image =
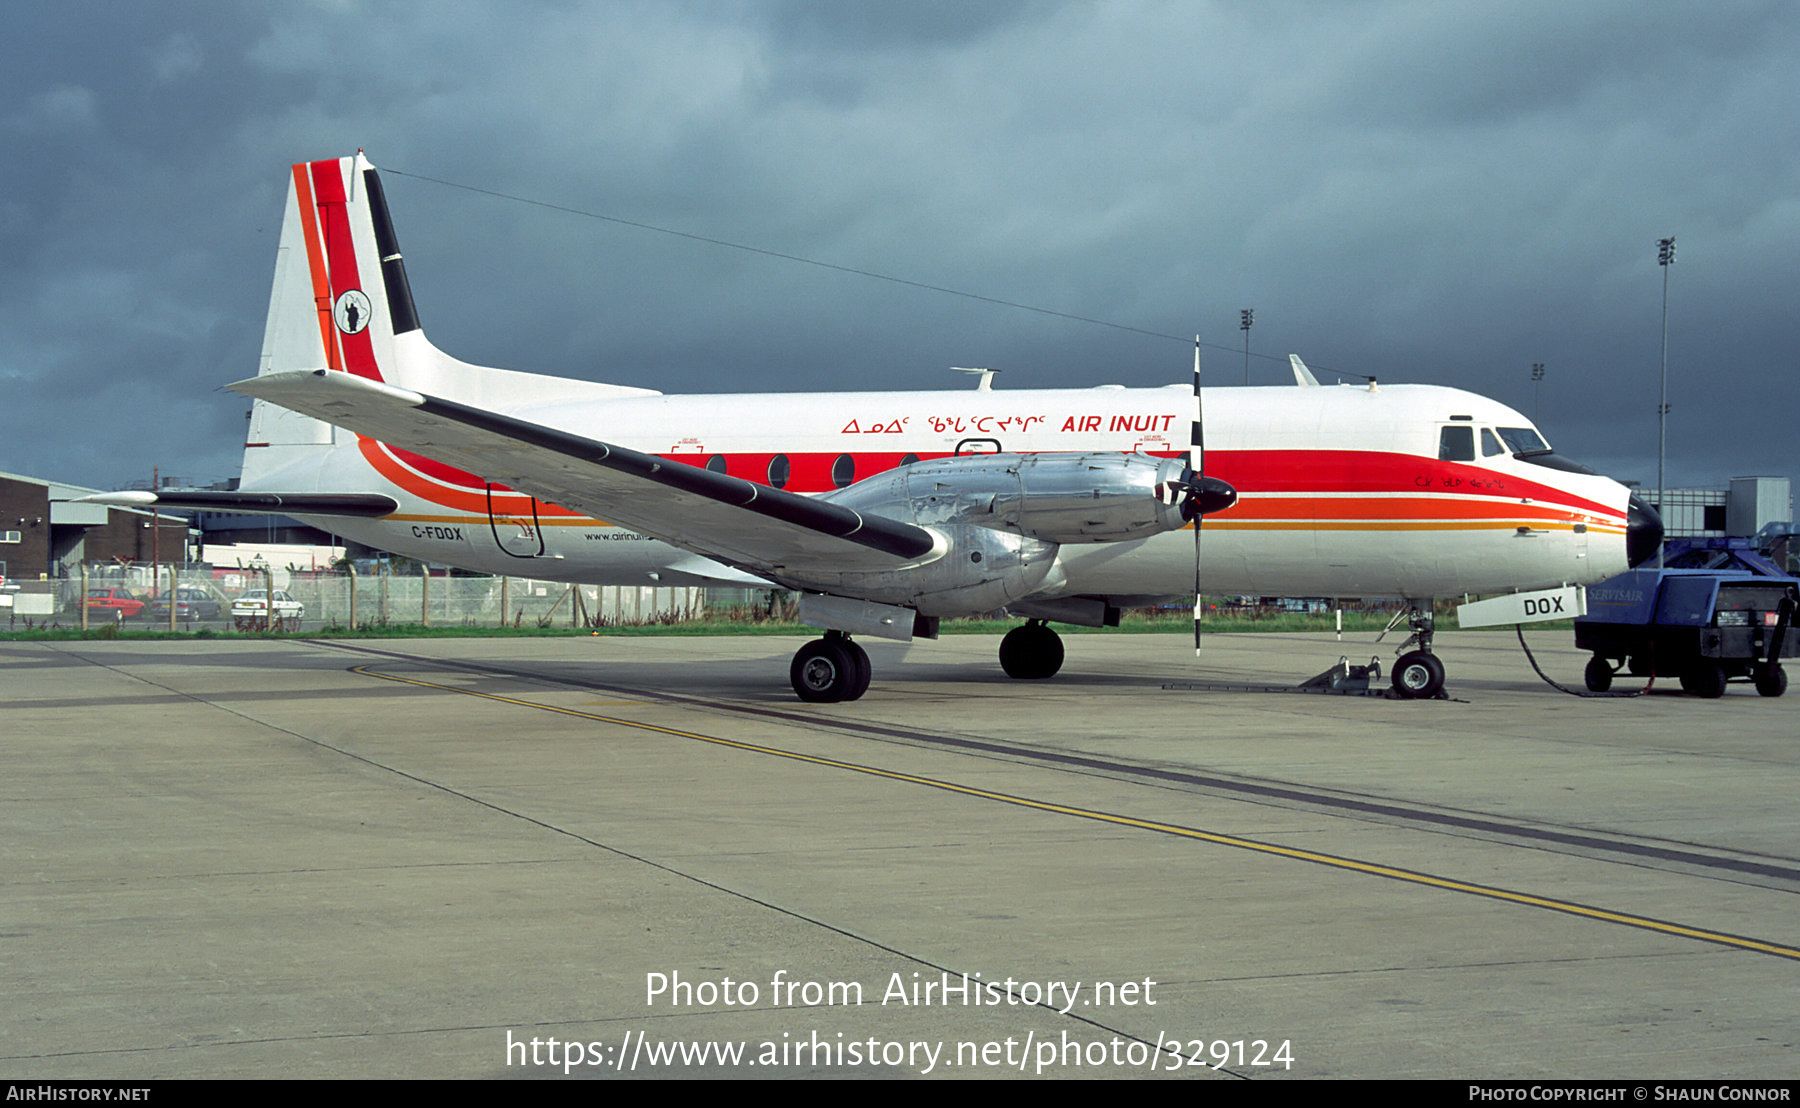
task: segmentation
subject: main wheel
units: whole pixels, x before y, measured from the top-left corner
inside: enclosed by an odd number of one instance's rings
[[[1004,671],[1011,677],[1017,679],[1044,679],[1053,676],[1059,671],[1066,655],[1059,636],[1048,627],[1038,623],[1029,623],[1007,633],[1003,638],[999,651],[999,658]]]
[[[1682,674],[1681,683],[1684,690],[1692,695],[1703,698],[1721,698],[1726,690],[1727,677],[1723,668],[1719,663],[1702,659],[1693,663]]]
[[[857,686],[859,667],[848,642],[840,638],[826,638],[811,641],[797,651],[790,667],[790,682],[800,699],[807,702],[824,703],[853,699],[852,692]]]
[[[1408,699],[1422,699],[1436,697],[1442,690],[1445,679],[1445,668],[1435,655],[1425,651],[1415,651],[1402,656],[1397,662],[1392,675],[1392,686],[1400,697]]]
[[[855,668],[854,683],[843,700],[853,701],[861,698],[869,688],[872,678],[872,664],[866,651],[858,644],[846,638],[841,642],[851,656]]]
[[[1766,697],[1779,697],[1784,694],[1787,686],[1787,677],[1783,668],[1778,664],[1771,664],[1755,673],[1755,686],[1759,694]]]
[[[1596,653],[1587,664],[1584,674],[1586,686],[1591,692],[1604,693],[1608,691],[1612,683],[1614,672],[1610,660]]]

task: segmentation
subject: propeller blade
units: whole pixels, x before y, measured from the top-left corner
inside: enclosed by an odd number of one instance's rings
[[[1196,657],[1200,654],[1202,633],[1201,624],[1203,612],[1202,592],[1201,526],[1204,513],[1204,450],[1200,347],[1200,336],[1196,334],[1194,342],[1193,381],[1193,409],[1188,467],[1191,478],[1191,490],[1184,504],[1183,515],[1192,519],[1194,527],[1194,582],[1195,586],[1194,641]],[[1188,507],[1193,508],[1193,516],[1188,516]]]

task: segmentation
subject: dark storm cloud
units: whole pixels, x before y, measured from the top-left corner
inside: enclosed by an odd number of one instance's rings
[[[7,388],[0,467],[104,485],[142,478],[152,462],[205,480],[234,473],[244,404],[216,386],[254,371],[287,163],[366,149],[387,168],[1177,335],[1204,332],[1212,381],[1243,379],[1239,307],[1256,307],[1254,380],[1284,382],[1289,350],[1320,367],[1472,388],[1541,415],[1552,440],[1627,477],[1653,479],[1660,292],[1655,239],[1681,236],[1671,287],[1671,472],[1679,482],[1792,469],[1785,433],[1800,406],[1789,317],[1800,237],[1800,125],[1787,107],[1800,15],[1790,4],[1246,4],[320,4],[41,6],[18,17],[0,90],[0,248],[0,380]],[[1001,365],[1001,387],[1180,380],[1186,347],[482,196],[395,172],[386,182],[425,324],[441,347],[470,360],[684,391],[960,387],[948,364]],[[1534,395],[1528,366],[1541,360],[1550,376]]]
[[[944,46],[978,40],[1005,26],[1039,19],[1059,5],[1049,2],[1030,4],[992,0],[911,0],[905,4],[877,0],[780,0],[748,10],[748,18],[768,28],[777,40],[837,51],[855,52]],[[732,4],[712,8],[715,13],[745,12],[744,5]]]

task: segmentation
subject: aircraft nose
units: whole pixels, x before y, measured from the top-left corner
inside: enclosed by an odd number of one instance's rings
[[[1629,564],[1634,567],[1654,557],[1661,548],[1664,535],[1663,522],[1656,509],[1634,494],[1629,498],[1627,536],[1627,551]]]

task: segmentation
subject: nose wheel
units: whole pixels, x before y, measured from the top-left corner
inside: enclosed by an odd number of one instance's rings
[[[1409,600],[1407,609],[1403,614],[1408,621],[1410,634],[1406,642],[1399,648],[1402,652],[1392,671],[1392,685],[1395,695],[1404,699],[1426,699],[1442,697],[1445,680],[1445,667],[1432,651],[1431,646],[1434,630],[1434,618],[1431,600],[1417,601]],[[1389,629],[1398,623],[1400,617],[1396,616]]]
[[[1423,699],[1435,697],[1441,694],[1445,680],[1445,670],[1443,664],[1435,655],[1423,650],[1419,650],[1402,655],[1396,663],[1392,676],[1393,688],[1400,697],[1410,699]]]
[[[868,690],[872,675],[872,666],[866,651],[842,632],[828,631],[824,637],[808,643],[797,651],[790,666],[791,685],[801,700],[812,703],[826,703],[857,700]]]

